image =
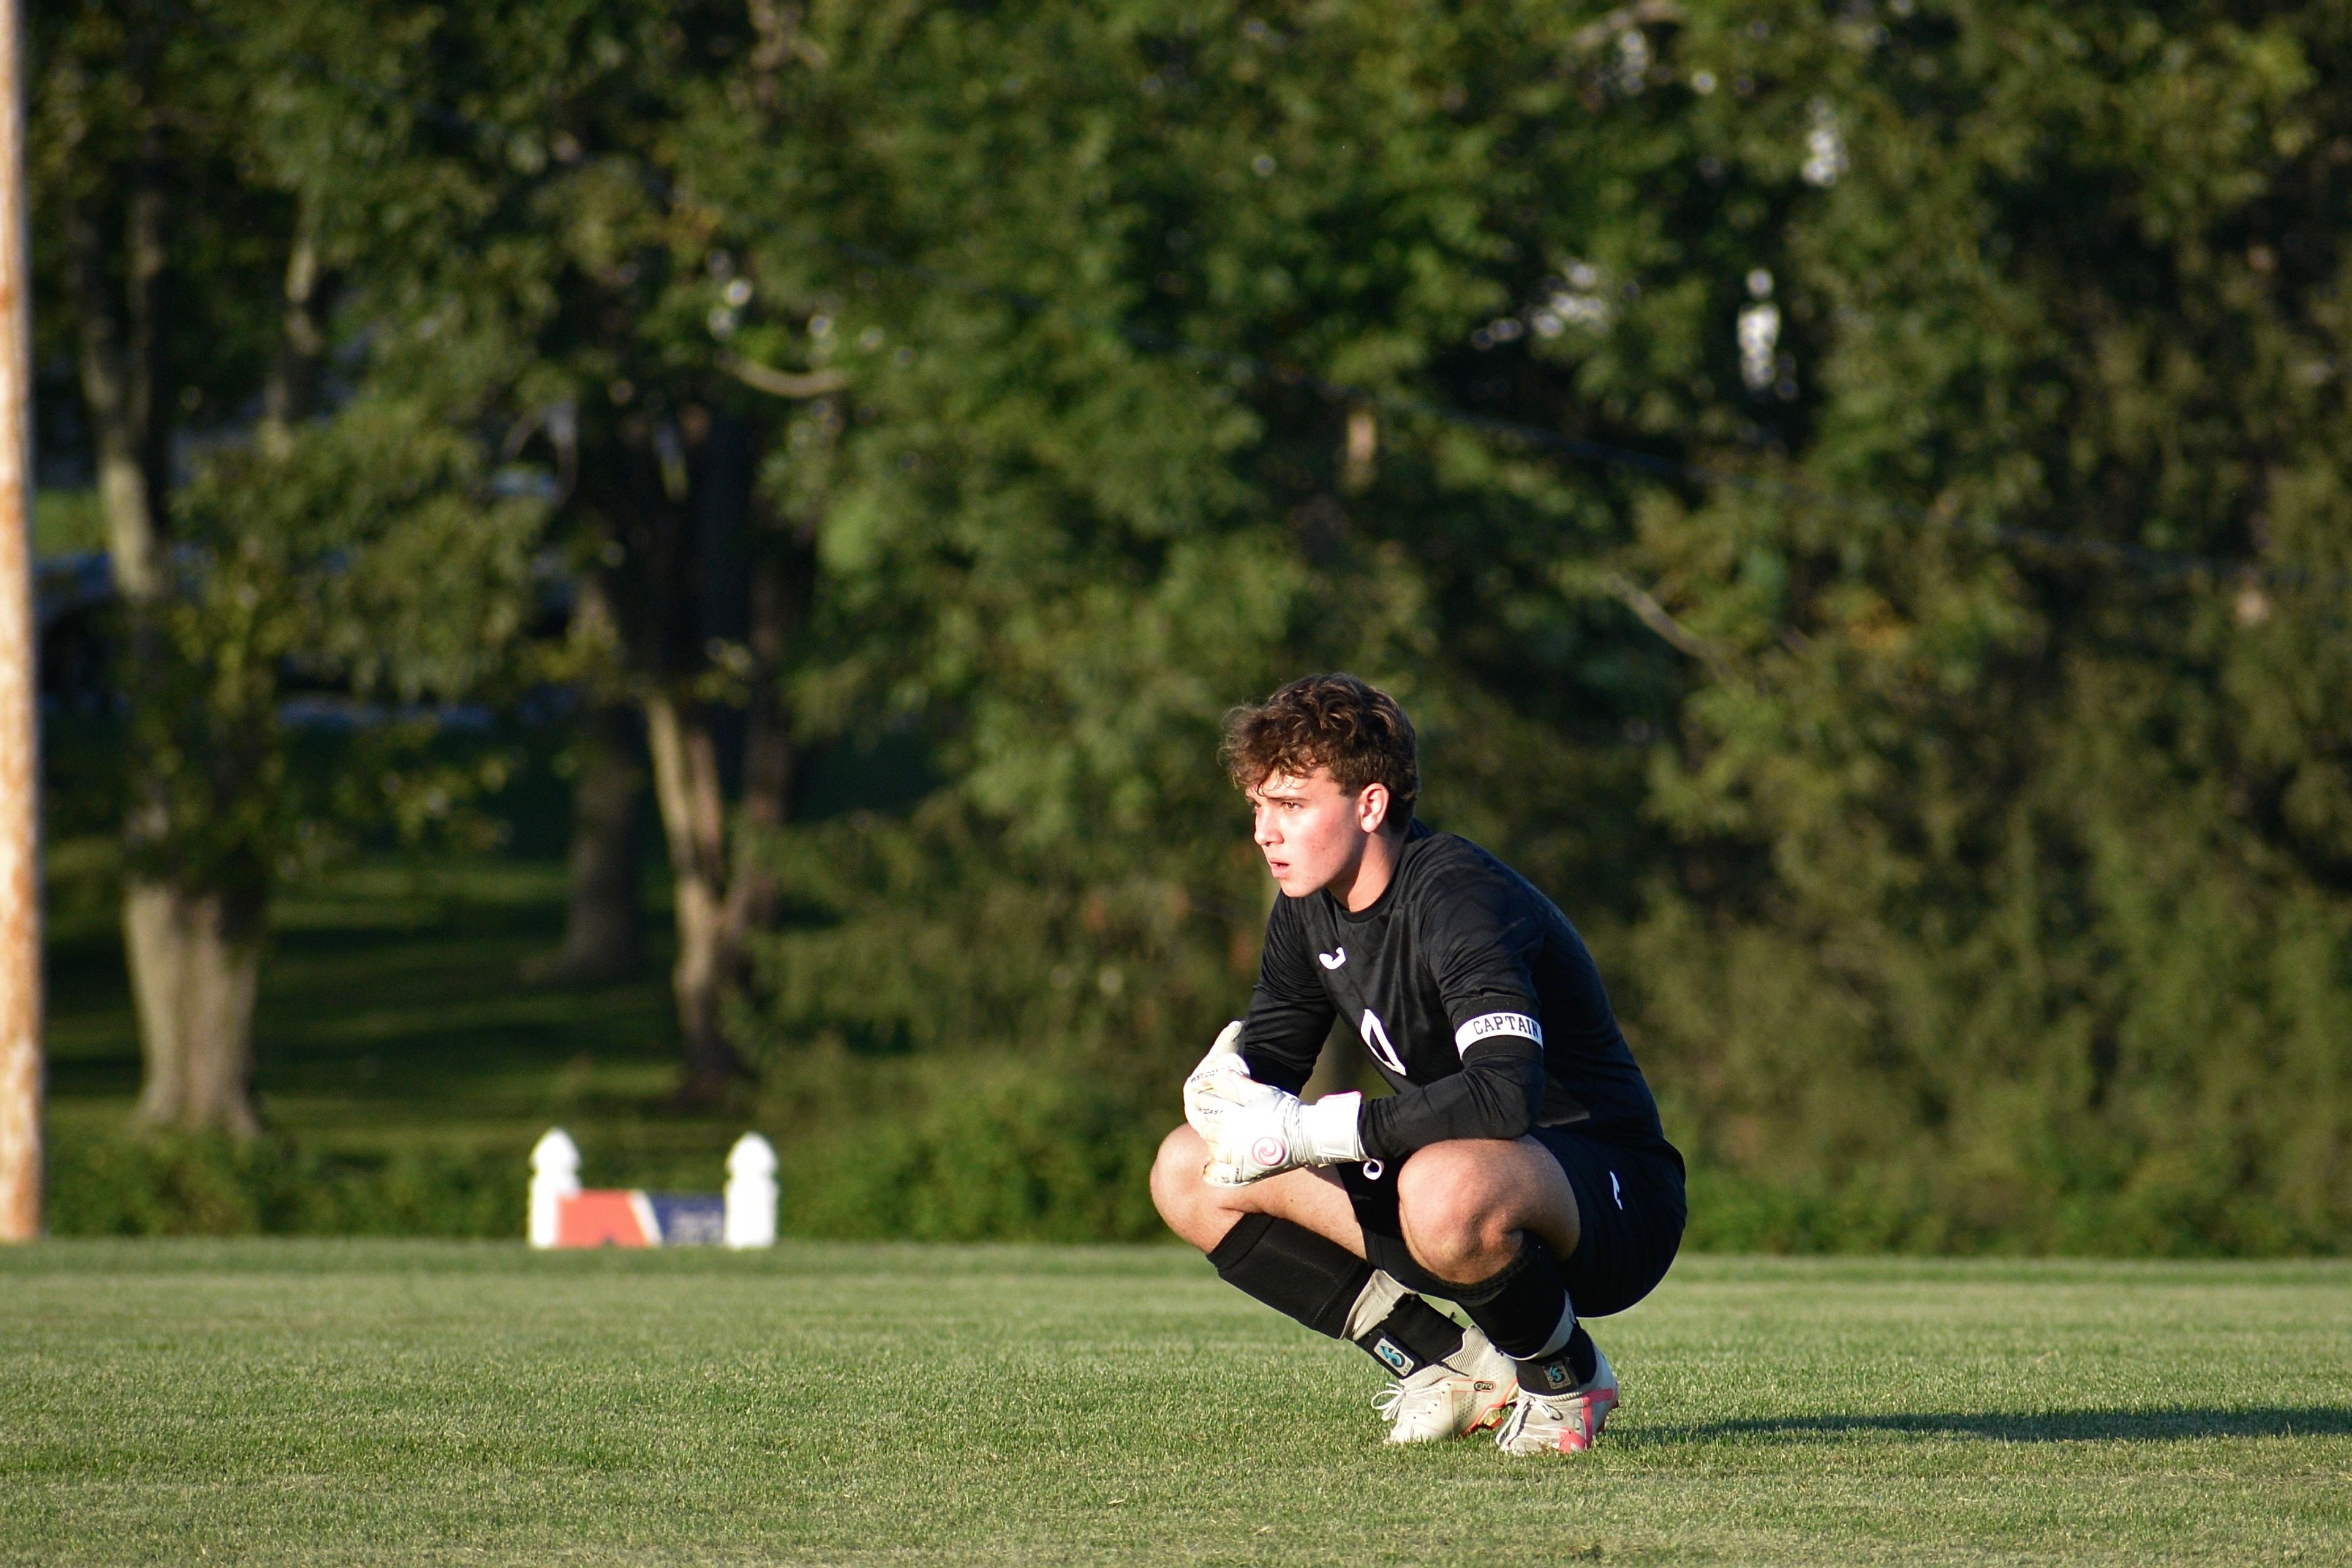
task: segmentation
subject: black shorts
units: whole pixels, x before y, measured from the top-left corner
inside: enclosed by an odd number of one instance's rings
[[[1531,1134],[1555,1156],[1577,1196],[1580,1231],[1578,1247],[1562,1266],[1570,1300],[1580,1317],[1601,1317],[1621,1312],[1641,1300],[1663,1279],[1676,1255],[1686,1218],[1684,1163],[1677,1151],[1662,1140],[1626,1143],[1586,1135],[1572,1128],[1538,1128]]]
[[[1570,1301],[1580,1319],[1621,1312],[1642,1300],[1662,1280],[1676,1254],[1686,1216],[1684,1163],[1673,1146],[1658,1139],[1627,1142],[1595,1137],[1571,1128],[1538,1128],[1532,1134],[1558,1161],[1577,1199],[1580,1232],[1578,1246],[1561,1266]],[[1393,1172],[1375,1163],[1335,1166],[1365,1237],[1368,1260],[1415,1291],[1451,1300],[1450,1288],[1413,1260],[1402,1236]]]

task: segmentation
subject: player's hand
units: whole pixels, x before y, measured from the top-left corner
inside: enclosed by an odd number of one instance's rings
[[[1257,1084],[1244,1078],[1224,1073],[1203,1080],[1199,1096],[1200,1115],[1195,1123],[1208,1145],[1211,1156],[1203,1170],[1203,1180],[1215,1186],[1240,1186],[1303,1164],[1304,1141],[1297,1129],[1301,1104],[1297,1098],[1274,1087]]]
[[[1213,1185],[1241,1186],[1286,1170],[1364,1158],[1357,1125],[1362,1097],[1355,1093],[1328,1096],[1310,1106],[1278,1088],[1256,1083],[1244,1074],[1219,1071],[1199,1079],[1192,1121],[1211,1150],[1202,1178]]]
[[[1198,1108],[1203,1085],[1213,1077],[1231,1073],[1247,1080],[1250,1076],[1246,1061],[1239,1053],[1239,1042],[1244,1027],[1242,1020],[1233,1020],[1220,1032],[1212,1047],[1188,1076],[1182,1091],[1187,1121],[1206,1138]]]
[[[1310,1106],[1279,1088],[1256,1082],[1238,1047],[1244,1024],[1238,1019],[1228,1024],[1185,1081],[1185,1118],[1209,1146],[1211,1156],[1202,1175],[1214,1185],[1239,1186],[1298,1166],[1363,1160],[1358,1126],[1362,1096],[1353,1092],[1325,1097]]]
[[[1220,1127],[1230,1118],[1238,1104],[1262,1102],[1262,1097],[1281,1092],[1255,1083],[1238,1046],[1244,1025],[1236,1019],[1227,1025],[1185,1081],[1183,1095],[1186,1121],[1210,1146],[1213,1154],[1203,1177],[1217,1185],[1239,1185],[1255,1177],[1244,1175],[1240,1167],[1223,1159],[1217,1152],[1221,1142]]]
[[[1213,1185],[1238,1186],[1292,1166],[1288,1152],[1298,1142],[1293,1135],[1298,1107],[1298,1100],[1277,1088],[1255,1082],[1244,1065],[1206,1072],[1188,1085],[1188,1120],[1206,1142],[1211,1155],[1203,1177]]]

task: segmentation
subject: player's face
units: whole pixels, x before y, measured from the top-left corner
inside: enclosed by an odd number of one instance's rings
[[[1327,769],[1318,767],[1308,776],[1271,774],[1248,795],[1254,808],[1254,840],[1265,855],[1271,874],[1285,894],[1297,898],[1328,887],[1351,884],[1362,862],[1366,845],[1379,826],[1386,794],[1376,784],[1355,795],[1342,792]]]

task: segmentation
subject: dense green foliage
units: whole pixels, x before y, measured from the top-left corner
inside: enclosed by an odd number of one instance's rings
[[[372,147],[367,131],[294,90],[279,36],[251,30],[261,10],[171,25],[140,4],[46,6],[33,27],[29,104],[40,335],[54,457],[86,462],[104,440],[75,373],[104,335],[152,337],[152,353],[122,353],[126,378],[152,380],[144,469],[162,579],[153,605],[125,605],[118,618],[135,785],[116,794],[150,808],[132,851],[150,874],[263,904],[274,881],[358,833],[391,823],[414,832],[444,823],[482,782],[420,763],[430,725],[385,725],[343,778],[316,782],[290,770],[278,708],[290,691],[329,691],[363,704],[408,704],[495,689],[514,664],[528,605],[527,559],[543,508],[488,487],[497,452],[478,439],[482,374],[461,355],[435,354],[427,375],[399,336],[361,346],[284,345],[290,252],[303,248],[314,280],[301,304],[314,315],[337,300],[361,332],[383,324],[364,223],[392,221],[381,193],[355,177]],[[102,519],[77,520],[70,492],[48,498],[56,531],[85,549],[107,542]],[[143,258],[128,216],[143,199],[162,212]],[[142,265],[161,273],[144,308],[116,300]]]
[[[1424,724],[1430,818],[1484,839],[1536,874],[1594,937],[1676,1134],[1769,1232],[1878,1245],[2250,1250],[2341,1247],[2352,1224],[2352,840],[2346,839],[2351,539],[2341,481],[2345,100],[2331,66],[2349,40],[2321,13],[1958,6],[1853,12],[1690,6],[1668,26],[1571,26],[1547,10],[845,14],[794,87],[816,121],[844,79],[871,106],[813,161],[740,138],[699,174],[739,214],[811,211],[950,274],[1043,295],[1043,309],[870,270],[815,301],[811,363],[853,364],[858,416],[828,468],[827,602],[874,652],[806,676],[827,696],[856,675],[934,736],[950,795],[908,821],[822,827],[782,853],[824,919],[772,948],[773,1058],[831,1034],[864,1048],[1081,1050],[1087,1071],[1164,1079],[1241,996],[1261,892],[1210,755],[1217,710],[1305,668],[1349,666],[1398,689]],[[1664,482],[1411,412],[1404,397],[1706,463],[1738,483]],[[759,252],[787,290],[828,258],[788,218]],[[1781,330],[1753,384],[1734,326],[1769,297]],[[1377,458],[1349,471],[1349,405],[1377,418]],[[1348,382],[1338,395],[1168,342]]]
[[[1766,59],[1831,88],[1855,149],[1852,171],[1780,229],[1791,318],[1821,391],[1790,461],[1820,483],[1927,502],[1932,525],[1869,510],[1833,516],[1738,495],[1648,510],[1633,552],[1732,671],[1685,704],[1685,744],[1654,773],[1652,806],[1685,843],[1738,847],[1757,857],[1735,900],[1685,884],[1653,902],[1631,949],[1661,1076],[1686,1084],[1711,1153],[1751,1170],[1836,1185],[1861,1177],[1928,1234],[2252,1248],[2332,1244],[2352,1215],[2344,1066],[2352,1031],[2352,838],[2346,836],[2352,497],[2343,487],[2341,174],[2352,107],[2332,85],[2346,38],[2315,14],[2278,14],[2242,32],[2216,14],[2067,10],[1925,16],[1878,51]],[[2274,576],[2180,574],[2072,550],[2095,543],[2253,561]],[[2054,549],[1979,529],[2053,533]]]
[[[527,1255],[518,1244],[338,1243],[52,1244],[1,1256],[0,1562],[99,1564],[185,1557],[271,1563],[632,1562],[1388,1563],[1559,1562],[2204,1564],[2215,1561],[2336,1562],[2352,1549],[2352,1515],[2340,1478],[2352,1456],[2352,1385],[2342,1265],[2132,1265],[1685,1260],[1652,1302],[1596,1326],[1627,1394],[1600,1447],[1570,1460],[1512,1461],[1481,1440],[1402,1452],[1381,1447],[1372,1363],[1246,1300],[1185,1251],[788,1244],[773,1254]]]
[[[2344,487],[2352,28],[2325,6],[1657,4],[1574,16],[1540,5],[927,6],[601,6],[521,0],[456,13],[293,8],[243,23],[240,60],[269,70],[272,180],[323,202],[355,395],[310,437],[345,538],[477,587],[421,618],[324,605],[322,648],[471,649],[509,636],[525,508],[457,549],[446,509],[499,463],[545,470],[554,546],[576,571],[656,557],[705,485],[695,434],[731,420],[760,457],[755,559],[788,566],[794,610],[781,654],[675,634],[643,670],[709,707],[775,705],[803,765],[786,822],[741,836],[776,892],[727,1019],[770,1104],[820,1111],[893,1175],[836,1222],[932,1234],[1132,1235],[1134,1153],[1173,1112],[1172,1076],[1244,997],[1267,893],[1212,753],[1221,710],[1307,668],[1348,667],[1396,690],[1423,729],[1426,816],[1499,850],[1551,891],[1593,942],[1675,1136],[1704,1173],[1699,1237],[1788,1244],[2197,1252],[2342,1249],[2352,1228],[2352,494]],[[824,757],[892,753],[919,783],[814,811],[806,780]],[[334,468],[374,427],[403,432],[385,477]],[[449,690],[484,671],[402,657]],[[476,444],[463,461],[424,435],[436,416]],[[306,537],[261,507],[263,539]]]
[[[57,1236],[234,1236],[256,1234],[512,1237],[523,1225],[523,1192],[511,1147],[463,1155],[418,1150],[365,1160],[322,1156],[287,1141],[107,1136],[80,1130],[60,1142],[49,1164],[48,1228]]]

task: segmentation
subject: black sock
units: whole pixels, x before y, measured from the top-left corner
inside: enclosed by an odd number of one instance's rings
[[[1538,1363],[1539,1385],[1556,1388],[1578,1388],[1591,1381],[1598,1369],[1598,1349],[1580,1321],[1574,1327],[1568,1343],[1559,1353]],[[1527,1368],[1522,1367],[1523,1382],[1527,1380]]]
[[[1415,1295],[1403,1296],[1382,1321],[1354,1341],[1397,1377],[1405,1378],[1428,1364],[1453,1357],[1461,1348],[1464,1337],[1461,1327]]]
[[[1207,1258],[1226,1282],[1328,1337],[1345,1338],[1351,1311],[1373,1279],[1372,1267],[1333,1242],[1295,1224],[1263,1215],[1244,1215]],[[1381,1321],[1352,1341],[1399,1378],[1457,1353],[1464,1341],[1461,1327],[1416,1296],[1403,1293]]]
[[[1555,1258],[1538,1239],[1528,1235],[1513,1261],[1489,1279],[1464,1288],[1454,1297],[1496,1347],[1528,1367],[1540,1367],[1544,1374],[1533,1380],[1540,1387],[1575,1386],[1589,1379],[1594,1367],[1591,1341],[1574,1322],[1571,1306]],[[1571,1369],[1580,1351],[1585,1367],[1574,1384],[1558,1384],[1558,1373]],[[1564,1320],[1575,1327],[1564,1344],[1553,1344]]]
[[[1373,1272],[1370,1265],[1336,1243],[1295,1224],[1263,1215],[1244,1215],[1206,1256],[1224,1281],[1329,1338],[1343,1338],[1349,1311]]]

